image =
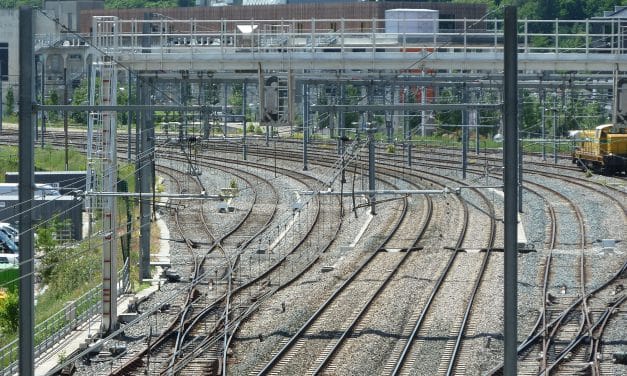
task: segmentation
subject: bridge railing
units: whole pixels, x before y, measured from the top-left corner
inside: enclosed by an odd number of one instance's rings
[[[343,53],[362,52],[471,52],[502,52],[503,34],[503,21],[499,19],[491,20],[449,20],[417,19],[399,26],[391,25],[380,19],[312,19],[290,20],[122,20],[115,17],[94,18],[93,44],[110,53],[129,54],[218,53],[264,53],[335,52]],[[616,54],[625,52],[627,21],[616,19],[590,19],[586,20],[519,20],[519,47],[521,53],[595,53]]]

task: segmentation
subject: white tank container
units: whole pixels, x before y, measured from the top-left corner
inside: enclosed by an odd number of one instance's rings
[[[288,0],[243,0],[242,5],[246,6],[265,5],[275,5],[286,4]]]
[[[411,34],[422,33],[432,33],[437,32],[438,26],[439,10],[421,9],[391,9],[385,11],[385,32],[388,33]]]

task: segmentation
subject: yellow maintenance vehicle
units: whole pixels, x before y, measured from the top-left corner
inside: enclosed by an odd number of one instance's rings
[[[592,130],[583,130],[572,132],[571,135],[574,140],[574,146],[572,156],[572,161],[585,169],[609,175],[618,174],[627,174],[627,79],[621,79],[618,83],[616,92],[614,123],[600,125]]]

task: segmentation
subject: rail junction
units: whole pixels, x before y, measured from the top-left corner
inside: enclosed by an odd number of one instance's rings
[[[117,159],[126,156],[137,163],[140,192],[149,194],[156,184],[151,169],[163,177],[170,200],[163,215],[177,241],[171,241],[170,268],[178,273],[151,298],[134,307],[135,319],[120,325],[110,311],[103,314],[104,336],[52,371],[68,367],[82,374],[359,374],[498,374],[502,372],[503,328],[503,200],[494,191],[504,187],[502,150],[481,148],[479,129],[486,126],[500,134],[502,116],[480,119],[481,110],[499,113],[503,103],[503,25],[501,20],[456,20],[461,30],[410,36],[378,32],[382,20],[370,20],[371,31],[354,31],[347,20],[337,20],[337,30],[317,30],[315,20],[307,20],[307,32],[287,21],[252,21],[126,20],[104,17],[94,19],[89,103],[56,106],[36,105],[38,111],[89,111],[88,134],[79,134],[72,144],[84,148],[94,172],[92,191],[113,192]],[[553,138],[543,132],[541,142],[553,143],[554,161],[546,161],[546,154],[525,154],[521,215],[528,241],[520,258],[521,334],[518,351],[520,373],[612,375],[626,370],[621,334],[626,326],[624,241],[607,250],[599,249],[597,239],[621,239],[627,219],[625,181],[623,177],[584,178],[557,149],[556,123]],[[543,106],[553,104],[553,116],[568,95],[605,95],[617,90],[616,79],[627,67],[622,28],[600,28],[595,20],[580,21],[586,34],[562,34],[559,21],[521,21],[518,47],[519,87],[536,92]],[[205,103],[208,84],[241,88],[243,114],[253,102],[265,135],[248,135],[246,119],[237,130],[226,120],[227,94],[220,103]],[[461,111],[461,141],[451,146],[412,139],[433,130],[429,118],[442,111]],[[137,103],[122,108],[115,99],[120,71],[137,92]],[[155,111],[183,112],[171,135],[154,124]],[[116,111],[134,112],[138,128],[125,134],[116,128]],[[140,199],[142,242],[150,238],[150,196]],[[549,45],[537,46],[533,22],[554,23]],[[150,244],[140,244],[142,279],[150,276]],[[218,207],[209,200],[176,201],[209,192],[230,199]],[[273,131],[282,127],[302,135],[302,141],[279,138]],[[328,139],[319,141],[321,117],[328,117]],[[210,118],[216,112],[223,134],[216,138]],[[420,126],[409,127],[409,116],[421,113]],[[107,257],[115,259],[115,246],[104,242]],[[105,199],[93,201],[95,210],[105,210]],[[470,130],[475,130],[476,148],[470,151]],[[427,92],[442,93],[453,87],[453,99]],[[357,114],[355,124],[346,124],[347,114]],[[388,198],[374,193],[397,192]]]

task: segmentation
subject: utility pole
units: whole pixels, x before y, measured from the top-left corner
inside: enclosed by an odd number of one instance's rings
[[[242,94],[242,101],[243,123],[243,147],[242,145],[243,153],[243,160],[247,160],[247,124],[246,120],[247,98],[246,94],[247,88],[247,83],[245,82],[243,83]]]
[[[309,110],[308,101],[309,103],[308,92],[309,88],[307,83],[303,83],[303,127],[302,125],[303,130],[303,171],[308,171],[308,153],[309,131],[308,129],[309,125]]]
[[[68,137],[69,139],[68,130],[68,114],[65,109],[63,113],[64,133],[64,137],[65,159],[65,170],[68,171],[69,169],[69,152]],[[67,68],[64,61],[63,79],[64,81],[64,105],[68,104],[67,76]]]
[[[118,326],[117,317],[117,223],[116,197],[106,195],[103,199],[103,268],[102,275],[103,283],[102,332],[106,334],[116,330]],[[107,192],[117,192],[117,184],[116,111],[102,111],[102,144],[104,154],[103,159],[103,184],[102,189]],[[102,96],[101,101],[104,106],[116,105],[116,91],[117,77],[115,64],[109,56],[104,56],[101,66],[102,88]]]
[[[469,131],[468,127],[469,123],[468,109],[466,107],[462,112],[462,178],[466,180],[467,174],[467,157],[468,151]],[[468,90],[465,82],[462,86],[462,103],[468,103]]]
[[[265,98],[265,83],[264,76],[262,68],[261,63],[258,63],[258,91],[259,101],[258,99],[259,106],[258,117],[259,115],[258,127],[262,127],[264,122],[266,121],[266,110],[265,105],[266,107]]]
[[[41,103],[45,105],[45,55],[40,55],[41,59]],[[43,148],[45,144],[46,119],[45,112],[42,111],[41,132],[41,147]]]
[[[515,6],[506,6],[504,16],[504,125],[504,215],[504,365],[503,372],[505,376],[515,376],[517,372],[517,291],[517,260],[518,252],[517,245],[518,171],[517,152],[518,146],[517,101],[517,10]]]
[[[150,135],[149,129],[151,126],[148,110],[144,110],[140,112],[139,121],[139,144],[137,162],[138,179],[137,186],[142,196],[140,200],[140,279],[150,279],[150,239],[151,231],[150,227],[151,207],[150,203],[151,181],[152,176],[150,158],[152,152],[148,153],[147,150],[152,150],[151,146],[152,141]],[[137,79],[139,84],[138,97],[140,104],[150,104],[150,91],[145,78],[139,77]],[[182,138],[181,133],[178,137]]]
[[[518,175],[517,179],[518,183],[518,212],[521,213],[523,212],[522,204],[523,206],[523,169],[522,165],[523,161],[523,151],[522,134],[520,124],[523,124],[523,96],[519,95],[517,104],[518,103],[517,121],[518,125],[519,123],[517,136],[519,140],[517,145],[518,155]]]
[[[3,67],[1,59],[0,61],[0,133],[2,132],[3,118],[3,78],[2,69]]]
[[[546,162],[546,144],[545,140],[546,136],[545,130],[546,124],[546,113],[545,115],[546,110],[545,105],[546,107],[546,92],[544,88],[541,88],[540,96],[541,108],[541,128],[542,150],[542,160]]]
[[[407,151],[407,159],[408,167],[412,167],[412,153],[411,132],[410,125],[408,119],[408,114],[406,110],[404,110],[403,113],[404,138]],[[406,87],[403,90],[404,95],[403,99],[403,103],[407,103],[407,98],[409,94],[410,96],[410,92]]]
[[[376,200],[374,191],[376,190],[375,183],[375,144],[374,135],[376,132],[376,128],[367,128],[368,140],[368,158],[369,180],[368,178],[370,192],[369,197],[371,210],[370,213],[372,215],[376,215]]]
[[[421,136],[424,137],[426,136],[426,111],[422,109],[421,114]],[[424,85],[420,87],[421,93],[421,104],[425,104],[426,102],[426,88]],[[424,69],[421,69],[421,77],[425,77]]]
[[[554,164],[557,164],[557,128],[558,124],[557,123],[558,119],[557,110],[557,99],[558,89],[556,89],[555,92],[553,103],[553,154]]]
[[[128,146],[127,155],[127,159],[130,164],[131,161],[131,146],[132,144],[131,135],[132,119],[133,111],[129,110],[127,116],[127,148]],[[134,104],[132,100],[132,71],[128,68],[127,75],[128,73],[127,98],[127,102],[130,106],[130,104]]]
[[[393,140],[393,120],[394,110],[390,111],[387,111],[385,115],[386,129],[387,136],[387,140],[389,144],[392,144]],[[394,101],[394,90],[395,86],[394,81],[391,85],[390,92],[390,102],[393,106],[395,104]]]
[[[33,96],[33,59],[34,55],[33,36],[32,9],[23,5],[19,11],[19,62],[20,72],[19,81],[20,85],[19,98],[19,189],[20,213],[19,217],[20,243],[19,251],[20,263],[19,298],[19,374],[23,376],[32,376],[34,372],[34,282],[33,276],[34,270],[34,251],[31,207],[34,195],[34,149],[32,112]]]
[[[346,149],[345,145],[346,137],[345,112],[340,110],[339,114],[338,125],[340,132],[340,151],[342,158],[341,183],[346,183],[345,168],[346,167],[345,162],[345,153]],[[344,105],[345,99],[345,88],[344,83],[340,83],[340,104]]]
[[[228,100],[227,95],[228,97],[228,85],[225,81],[223,84],[223,109],[222,113],[223,119],[223,125],[224,129],[223,132],[225,139],[228,135],[227,122]]]

